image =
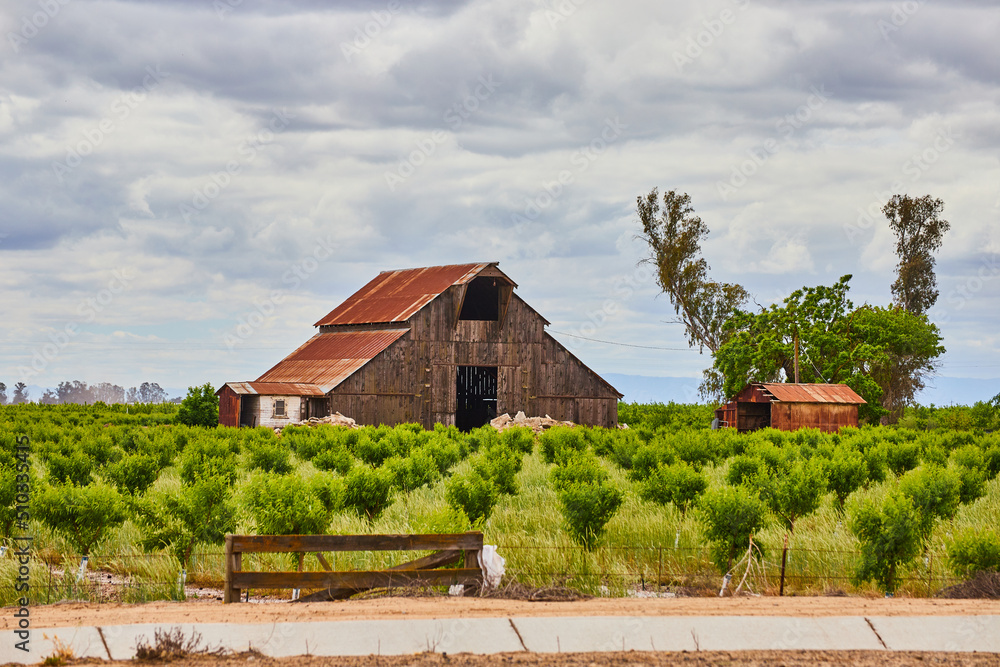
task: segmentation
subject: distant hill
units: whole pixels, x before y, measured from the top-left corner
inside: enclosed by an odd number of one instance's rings
[[[609,373],[601,375],[625,395],[624,401],[641,403],[660,402],[692,403],[702,401],[696,392],[701,378],[667,377],[655,377]],[[918,401],[924,405],[971,405],[978,401],[986,401],[1000,393],[1000,379],[976,379],[945,377],[936,377],[930,385],[918,395]]]

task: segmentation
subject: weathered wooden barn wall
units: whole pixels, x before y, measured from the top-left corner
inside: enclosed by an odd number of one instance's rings
[[[219,424],[223,426],[238,427],[240,414],[240,396],[228,386],[224,385],[219,392]]]
[[[329,407],[365,424],[418,422],[430,429],[434,423],[455,424],[457,366],[497,366],[497,413],[524,411],[528,416],[549,414],[552,418],[608,427],[617,426],[617,392],[544,331],[545,320],[514,293],[510,297],[503,322],[457,319],[462,291],[453,285],[409,320],[411,330],[330,392]]]
[[[773,402],[771,406],[771,424],[773,428],[784,430],[795,430],[799,428],[814,428],[826,432],[835,432],[846,426],[858,426],[858,409],[857,405],[822,403],[793,403]]]

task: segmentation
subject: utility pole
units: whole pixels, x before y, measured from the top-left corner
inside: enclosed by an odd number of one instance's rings
[[[799,362],[799,339],[797,329],[794,338],[794,381],[797,385],[800,381]]]

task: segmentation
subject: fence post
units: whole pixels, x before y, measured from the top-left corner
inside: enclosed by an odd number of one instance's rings
[[[783,596],[787,558],[788,546],[788,534],[786,533],[784,537],[784,541],[782,557],[779,592],[779,596]]]
[[[663,549],[661,544],[658,548],[658,565],[657,588],[657,592],[662,592],[662,563],[663,565],[662,553]]]
[[[932,583],[933,561],[933,552],[928,554],[929,559],[928,568],[927,591],[927,596],[928,598],[932,597]]]
[[[236,565],[237,555],[233,551],[233,535],[228,533],[225,537],[225,573],[224,596],[224,604],[236,602],[240,602],[240,590],[233,587],[233,573]]]

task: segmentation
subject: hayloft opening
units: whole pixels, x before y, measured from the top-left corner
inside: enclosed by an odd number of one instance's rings
[[[497,367],[479,366],[457,366],[456,407],[456,426],[462,431],[468,431],[486,424],[497,415]]]
[[[480,276],[475,278],[468,284],[459,318],[461,320],[497,321],[499,317],[500,294],[497,278]]]

